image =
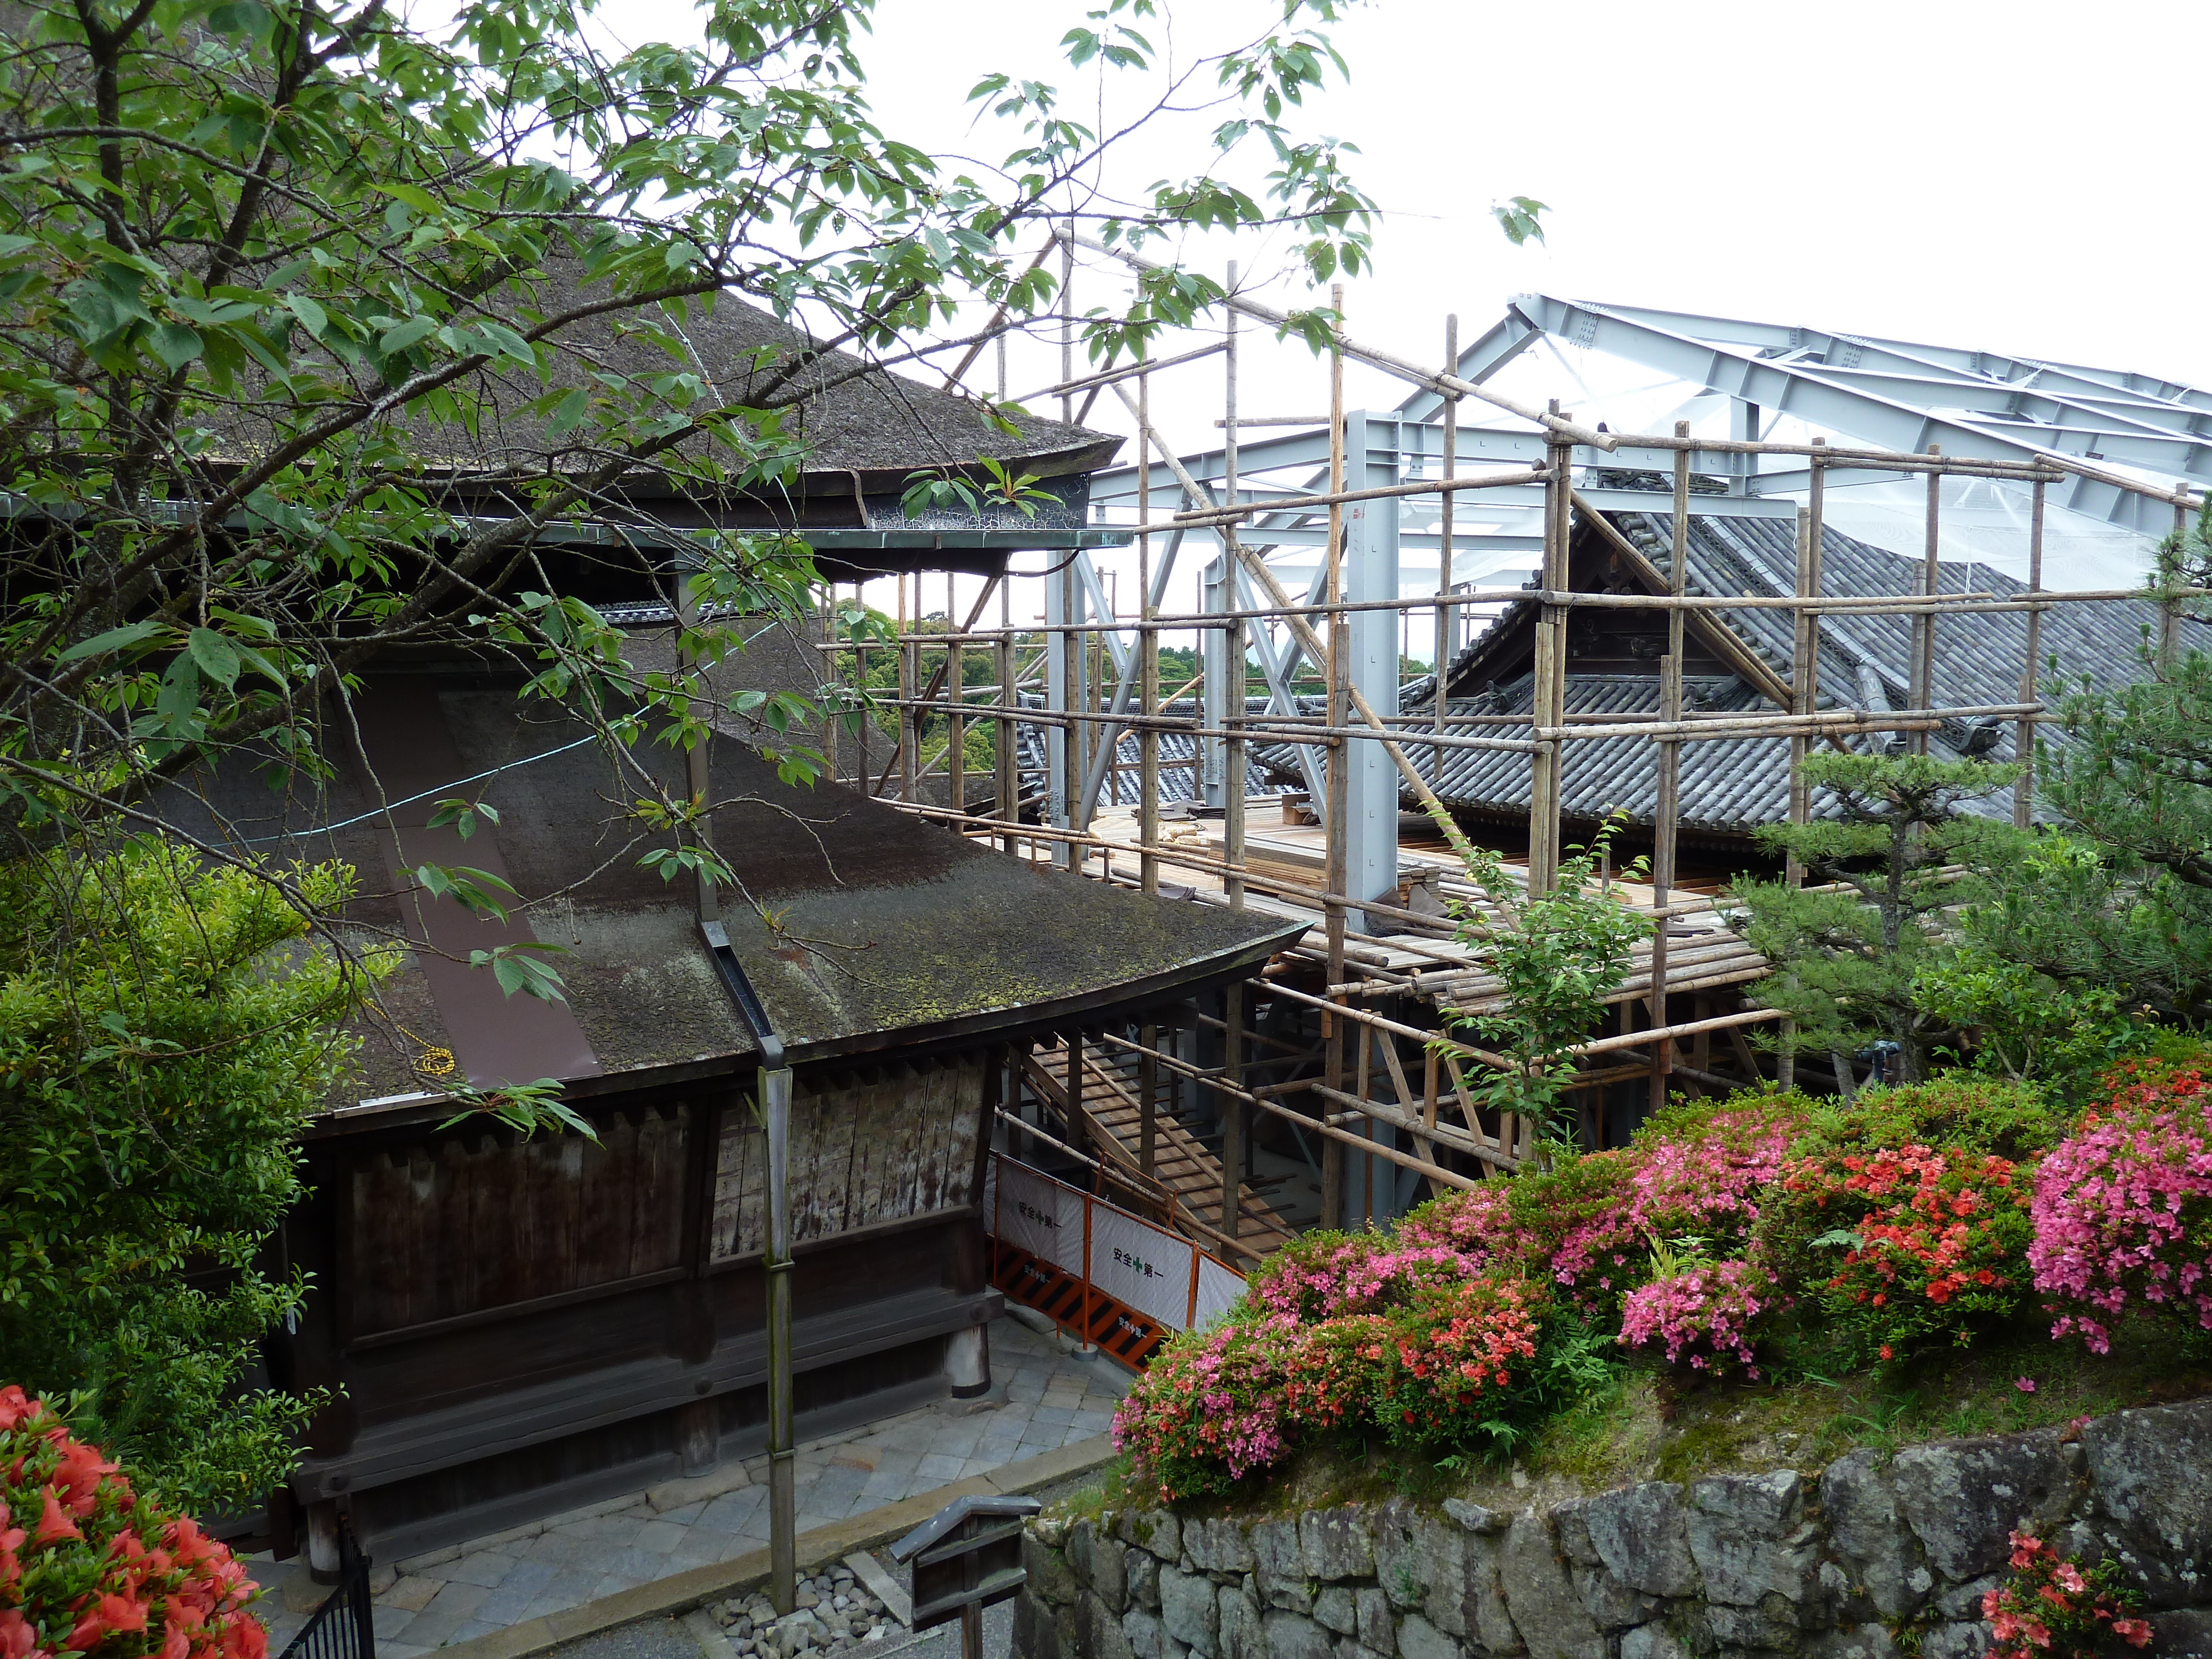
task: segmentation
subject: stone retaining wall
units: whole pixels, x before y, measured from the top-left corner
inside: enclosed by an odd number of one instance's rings
[[[1513,1514],[1455,1499],[1434,1510],[1403,1499],[1275,1517],[1183,1517],[1166,1510],[1109,1512],[1097,1520],[1041,1516],[1025,1541],[1029,1583],[1016,1607],[1015,1659],[1686,1659],[1686,1656],[1784,1654],[1858,1659],[1972,1659],[1988,1648],[1978,1601],[2004,1577],[2009,1529],[2027,1523],[2063,1551],[2093,1561],[2110,1554],[2136,1575],[2149,1600],[2157,1659],[2212,1659],[2212,1401],[2117,1413],[2078,1428],[1911,1446],[1890,1458],[1858,1449],[1813,1474],[1790,1471],[1638,1486]]]

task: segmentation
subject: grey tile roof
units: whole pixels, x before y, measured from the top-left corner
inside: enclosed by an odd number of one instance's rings
[[[1742,738],[1683,745],[1680,822],[1686,828],[1737,833],[1788,817],[1787,739]],[[2145,630],[2157,627],[2157,608],[2143,599],[2059,605],[2043,614],[2044,677],[2114,686],[2142,677]],[[1795,591],[1795,529],[1788,520],[1710,516],[1692,517],[1688,591],[1711,596],[1785,595]],[[1909,707],[1911,618],[1865,616],[1822,618],[1819,663],[1820,708],[1865,708],[1875,687],[1889,708]],[[1996,705],[2016,702],[2028,612],[1938,617],[1934,697],[1938,706]],[[1615,810],[1647,824],[1656,811],[1656,750],[1644,738],[1616,737],[1569,744],[1561,807],[1569,817],[1593,818]],[[1434,751],[1408,750],[1442,799],[1468,810],[1525,814],[1530,805],[1529,760],[1523,755],[1446,750],[1439,777]],[[1917,590],[1923,562],[1824,528],[1821,592],[1834,595],[1911,594]],[[1447,679],[1449,713],[1532,713],[1531,682],[1526,673],[1472,697],[1449,695],[1466,686],[1474,666],[1534,622],[1534,601],[1515,600],[1460,653]],[[1656,677],[1569,674],[1568,713],[1656,711]],[[1786,610],[1748,608],[1719,613],[1728,627],[1785,679],[1791,667],[1793,620]],[[2024,595],[2027,585],[1981,563],[1942,562],[1938,592]],[[1669,558],[1672,522],[1663,513],[1608,514],[1623,533],[1662,569]],[[1692,707],[1773,711],[1773,706],[1732,676],[1686,684]],[[1957,758],[1972,736],[1967,723],[1954,721],[1930,736],[1934,752]],[[1980,753],[1991,761],[2014,759],[2014,723],[2003,720]],[[1404,708],[1428,707],[1433,684],[1428,678],[1406,687]],[[1979,810],[2009,816],[2009,792],[2000,792]],[[1814,815],[1832,812],[1833,799],[1816,792]]]

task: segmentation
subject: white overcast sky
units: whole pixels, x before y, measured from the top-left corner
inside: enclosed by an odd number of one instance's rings
[[[2204,299],[2212,252],[2201,183],[2212,11],[2202,0],[2118,0],[2102,6],[1870,0],[1839,9],[1725,0],[1670,6],[1589,0],[1567,7],[1483,5],[1461,0],[1382,0],[1354,8],[1334,32],[1352,72],[1295,118],[1359,145],[1358,178],[1386,211],[1376,230],[1376,270],[1350,287],[1348,331],[1413,358],[1440,361],[1446,312],[1471,339],[1520,291],[1783,322],[2083,362],[2212,385]],[[965,92],[987,68],[1055,81],[1078,108],[1096,106],[1097,84],[1057,62],[1056,41],[1085,7],[1043,0],[881,0],[865,60],[885,129],[943,156],[1001,156],[1007,136],[975,125]],[[1301,413],[1325,406],[1326,377],[1304,349],[1261,338],[1246,355],[1244,411]],[[1212,447],[1221,386],[1211,363],[1154,380],[1159,422],[1179,447]],[[1172,26],[1139,25],[1182,57],[1265,21],[1267,0],[1206,0],[1172,9]],[[1195,165],[1204,124],[1184,120],[1138,137],[1104,181],[1127,189]],[[1604,412],[1581,386],[1649,386],[1568,354],[1516,364],[1513,390]],[[626,39],[688,32],[687,9],[675,0],[630,0],[600,15]],[[1285,264],[1281,238],[1194,242],[1186,257],[1275,273]],[[1512,193],[1548,203],[1546,243],[1511,248],[1486,210]],[[1057,349],[1021,343],[1012,350],[1012,392],[1056,380]],[[1350,401],[1387,409],[1406,392],[1378,374],[1352,372]],[[1111,302],[1116,283],[1104,271],[1079,276],[1079,306]],[[1091,424],[1125,431],[1131,424],[1109,394]],[[1285,282],[1269,297],[1311,303]],[[970,379],[992,384],[988,354]]]

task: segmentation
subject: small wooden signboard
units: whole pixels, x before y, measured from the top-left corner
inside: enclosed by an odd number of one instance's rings
[[[894,1561],[912,1564],[912,1628],[918,1632],[957,1618],[963,1624],[963,1659],[981,1659],[981,1610],[985,1606],[1013,1597],[1026,1581],[1020,1555],[1024,1519],[1042,1509],[1040,1500],[1030,1497],[970,1495],[957,1499],[890,1547]]]

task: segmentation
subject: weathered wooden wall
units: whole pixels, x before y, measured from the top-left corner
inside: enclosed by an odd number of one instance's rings
[[[971,1055],[911,1063],[896,1062],[814,1079],[794,1099],[789,1153],[793,1237],[795,1244],[973,1205],[984,1073],[983,1056]],[[766,1142],[758,1124],[741,1111],[726,1114],[720,1133],[712,1224],[712,1258],[725,1261],[758,1255],[763,1247]]]
[[[600,1144],[570,1136],[526,1140],[480,1119],[444,1130],[422,1109],[324,1122],[307,1142],[312,1196],[287,1224],[285,1252],[316,1285],[301,1329],[280,1342],[273,1366],[284,1387],[331,1389],[337,1397],[316,1419],[294,1492],[302,1504],[349,1500],[360,1527],[388,1553],[434,1547],[674,1474],[677,1414],[713,1400],[728,1444],[744,1455],[763,1408],[764,1275],[759,1258],[761,1137],[744,1091],[749,1075],[583,1103]],[[908,1408],[939,1386],[944,1336],[988,1316],[977,1200],[992,1055],[983,1053],[799,1073],[794,1091],[792,1190],[795,1220],[794,1346],[802,1421]]]

